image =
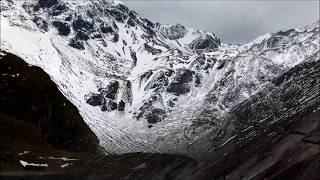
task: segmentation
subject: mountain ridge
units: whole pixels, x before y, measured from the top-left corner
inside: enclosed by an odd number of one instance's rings
[[[161,25],[142,18],[120,2],[104,1],[39,1],[34,0],[22,2],[1,1],[1,49],[20,56],[29,63],[43,68],[57,84],[64,95],[77,106],[86,122],[99,138],[102,146],[109,152],[160,152],[195,153],[199,151],[170,149],[171,144],[167,144],[172,137],[177,141],[188,143],[194,141],[192,133],[200,136],[208,127],[206,123],[219,129],[220,125],[215,123],[215,119],[221,118],[236,105],[254,95],[273,79],[315,54],[319,48],[319,23],[303,28],[268,34],[242,46],[226,44],[212,33],[191,30],[181,25]]]

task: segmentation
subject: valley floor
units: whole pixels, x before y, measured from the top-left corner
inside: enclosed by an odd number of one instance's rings
[[[286,131],[280,133],[271,140],[266,139],[266,137],[260,137],[242,147],[237,145],[231,141],[227,143],[218,150],[214,152],[207,159],[196,161],[190,158],[178,155],[136,153],[132,154],[114,155],[72,154],[71,156],[78,159],[73,165],[65,169],[59,168],[49,170],[37,171],[28,171],[24,170],[11,172],[1,172],[0,177],[4,180],[27,179],[59,180],[60,179],[84,179],[88,180],[103,179],[128,179],[132,180],[139,179],[195,179],[199,180],[214,179],[267,179],[314,180],[319,179],[320,155],[320,136],[319,126],[320,110],[314,110],[306,116],[292,119],[290,123],[286,125]],[[258,144],[255,142],[265,142],[265,144]],[[255,148],[258,146],[264,146],[264,148]],[[26,153],[25,157],[29,156]]]

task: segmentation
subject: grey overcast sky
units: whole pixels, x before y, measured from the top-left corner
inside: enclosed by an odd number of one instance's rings
[[[193,0],[195,1],[167,0],[166,1],[160,0],[122,0],[129,8],[134,10],[141,16],[150,20],[164,24],[174,24],[179,23],[187,27],[190,27],[194,29],[200,29],[215,33],[218,36],[225,42],[236,43],[245,43],[250,41],[259,36],[269,32],[275,32],[284,29],[300,27],[313,23],[319,19],[319,0],[315,1],[292,1],[278,0],[272,1],[268,0],[260,1],[245,1],[241,0],[233,1],[219,1],[211,0],[201,1]]]

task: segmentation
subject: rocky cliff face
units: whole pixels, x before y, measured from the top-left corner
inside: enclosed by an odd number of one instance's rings
[[[144,19],[121,3],[104,0],[94,1],[76,1],[48,0],[12,1],[1,1],[1,49],[17,55],[30,64],[38,66],[44,69],[67,98],[78,107],[81,115],[100,140],[108,152],[133,152],[137,151],[152,152],[173,152],[199,154],[202,148],[197,145],[190,145],[201,137],[206,137],[207,132],[223,132],[225,124],[230,124],[231,119],[224,118],[240,103],[249,99],[266,87],[273,79],[316,54],[319,48],[319,23],[297,29],[293,29],[265,35],[241,46],[226,44],[212,33],[187,28],[181,25],[164,25]],[[213,139],[220,137],[219,133],[211,134]]]
[[[30,66],[17,56],[5,53],[0,62],[0,80],[1,84],[0,88],[1,96],[0,110],[2,125],[1,135],[5,136],[6,132],[10,132],[18,137],[16,144],[23,143],[18,141],[19,138],[24,138],[22,134],[18,135],[20,130],[23,134],[32,131],[27,129],[29,126],[37,132],[31,132],[30,136],[39,132],[40,144],[43,143],[47,146],[51,145],[56,148],[68,151],[82,151],[95,153],[99,151],[99,142],[97,138],[85,123],[78,112],[77,108],[66,99],[51,80],[49,76],[38,67]],[[20,125],[21,129],[15,132],[15,123],[18,124],[25,124],[25,129]],[[37,143],[36,139],[27,139],[26,136],[24,140],[30,143]]]
[[[3,172],[7,170],[12,171],[23,168],[19,161],[22,159],[21,154],[27,154],[32,151],[34,157],[31,162],[41,161],[41,155],[52,156],[68,156],[73,153],[84,153],[98,154],[103,153],[103,149],[99,145],[99,140],[84,121],[80,115],[77,108],[59,91],[57,86],[43,70],[37,67],[28,64],[20,58],[10,53],[1,52],[2,56],[0,60],[0,91],[1,95],[0,100],[0,141],[0,171]]]

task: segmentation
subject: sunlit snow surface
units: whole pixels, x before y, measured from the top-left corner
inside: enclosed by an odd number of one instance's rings
[[[29,166],[42,167],[48,167],[48,164],[43,164],[31,163],[25,162],[27,161],[20,160],[21,165],[25,167]]]
[[[218,119],[233,106],[251,96],[260,89],[271,79],[291,67],[296,65],[315,53],[319,48],[319,23],[303,28],[294,30],[291,34],[274,41],[279,36],[277,33],[267,34],[245,45],[239,46],[222,43],[219,48],[209,51],[202,51],[200,54],[188,48],[189,44],[199,36],[204,36],[205,32],[188,29],[181,39],[173,40],[168,39],[162,34],[161,28],[168,28],[169,25],[161,25],[154,40],[157,44],[151,44],[155,48],[163,50],[160,54],[154,55],[143,49],[143,45],[148,41],[143,37],[146,33],[141,26],[129,27],[123,23],[117,22],[119,42],[111,42],[112,37],[105,35],[99,40],[89,38],[83,51],[68,46],[68,41],[73,32],[67,37],[58,35],[57,30],[49,25],[49,31],[45,32],[39,29],[32,20],[31,16],[22,7],[23,1],[16,1],[12,4],[5,0],[1,4],[1,50],[18,55],[28,63],[40,67],[46,71],[62,92],[70,101],[76,105],[85,121],[99,138],[102,146],[110,153],[137,152],[178,152],[185,153],[193,150],[187,147],[202,137],[208,129],[200,126],[194,127],[195,120],[199,119],[211,121],[213,116]],[[167,117],[150,128],[144,119],[136,120],[133,115],[154,92],[144,88],[152,79],[155,73],[144,83],[140,85],[140,76],[149,70],[156,72],[166,69],[175,70],[182,67],[193,70],[203,76],[201,88],[192,86],[189,93],[178,96],[165,92],[159,92],[165,104],[158,105],[166,108]],[[99,87],[105,87],[113,78],[132,81],[132,100],[131,105],[126,107],[125,112],[103,112],[100,108],[89,105],[85,98],[88,94],[97,92]],[[205,71],[195,70],[195,65],[200,56],[218,59],[212,68]],[[88,1],[73,1],[67,5],[79,14],[84,14],[86,8],[91,8],[92,3]],[[170,109],[165,103],[176,97],[178,98],[176,105]],[[133,61],[130,55],[131,50],[135,52],[138,60],[136,66],[133,66]],[[120,2],[113,3],[101,1],[106,8],[117,6]],[[209,129],[222,128],[222,124],[218,122]],[[113,62],[108,62],[107,56],[117,57]],[[120,81],[120,90],[125,87],[124,81]],[[51,19],[46,14],[42,13],[45,19]],[[108,21],[108,17],[100,17],[104,21]],[[123,46],[124,40],[130,46]],[[116,99],[120,100],[122,91]],[[225,61],[223,68],[218,67]],[[227,101],[228,96],[234,99]],[[103,46],[102,40],[108,45]],[[227,85],[222,85],[223,81]],[[214,97],[218,98],[213,101]]]

